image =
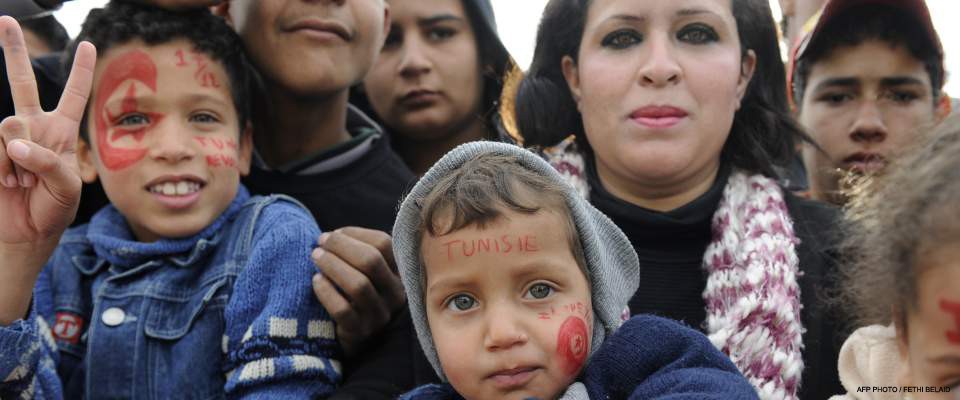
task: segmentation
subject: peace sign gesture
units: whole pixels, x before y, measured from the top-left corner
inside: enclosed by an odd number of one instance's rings
[[[86,41],[80,44],[67,82],[57,108],[49,113],[41,109],[36,81],[19,25],[12,17],[0,17],[0,45],[3,49],[16,115],[5,119],[0,124],[0,215],[5,216],[0,226],[0,244],[24,244],[57,240],[75,216],[79,202],[81,186],[76,153],[80,124],[92,84],[96,53],[94,46]]]

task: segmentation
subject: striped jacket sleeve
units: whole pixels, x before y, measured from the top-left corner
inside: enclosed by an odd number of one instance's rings
[[[310,253],[320,232],[311,216],[304,210],[290,203],[278,202],[267,207],[254,234],[253,245],[245,267],[236,281],[231,299],[225,311],[226,326],[223,347],[226,357],[226,391],[228,398],[304,398],[326,397],[332,394],[341,380],[340,349],[336,340],[334,323],[313,294],[311,279],[316,270],[310,258]]]

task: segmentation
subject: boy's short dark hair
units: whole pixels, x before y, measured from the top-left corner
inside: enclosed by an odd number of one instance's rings
[[[503,211],[508,210],[524,214],[531,214],[544,210],[558,213],[565,221],[565,228],[572,254],[581,270],[586,276],[587,264],[576,226],[565,199],[566,189],[523,166],[518,157],[492,153],[478,155],[441,179],[425,198],[418,202],[421,209],[421,223],[420,232],[434,236],[445,235],[472,225],[481,228],[503,216]]]
[[[36,18],[26,18],[18,20],[22,28],[31,32],[44,42],[51,52],[59,52],[64,50],[70,42],[70,38],[64,26],[57,21],[54,16],[50,15]]]
[[[250,116],[250,102],[253,73],[244,51],[241,39],[223,19],[212,14],[206,8],[176,12],[152,6],[114,0],[101,9],[94,9],[88,15],[77,38],[72,42],[63,62],[64,71],[69,71],[79,42],[88,41],[96,46],[98,54],[102,55],[112,48],[138,39],[149,45],[157,45],[180,39],[188,40],[196,50],[221,63],[230,81],[230,91],[238,117],[241,132]],[[82,138],[87,138],[86,113],[80,130]]]
[[[909,51],[912,56],[923,63],[930,79],[934,104],[938,101],[944,81],[943,57],[938,44],[933,42],[924,24],[902,9],[888,5],[870,4],[848,9],[830,19],[829,24],[821,31],[816,33],[821,39],[811,41],[809,46],[795,62],[792,80],[793,100],[797,106],[801,106],[810,72],[816,63],[831,55],[835,49],[842,47],[855,46],[869,40],[879,40],[894,46],[900,46]]]

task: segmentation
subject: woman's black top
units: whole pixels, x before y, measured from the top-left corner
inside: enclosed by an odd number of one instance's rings
[[[616,197],[603,188],[594,168],[590,168],[588,173],[591,190],[590,199],[592,204],[612,219],[631,241],[640,261],[641,275],[639,288],[629,302],[631,314],[652,314],[675,319],[702,331],[706,316],[705,303],[702,294],[705,288],[707,275],[703,267],[703,255],[711,239],[711,220],[720,201],[729,175],[729,168],[723,168],[718,172],[717,179],[708,191],[688,204],[668,212],[659,212],[634,205]]]
[[[705,333],[706,305],[702,295],[706,285],[707,275],[703,266],[703,256],[712,238],[711,223],[732,169],[722,166],[715,182],[708,191],[688,204],[668,212],[660,212],[639,207],[616,197],[603,188],[594,168],[587,167],[591,203],[610,218],[627,235],[638,255],[640,266],[640,286],[629,302],[631,314],[653,314],[678,320]],[[840,347],[846,336],[839,316],[823,302],[836,281],[837,261],[835,227],[841,216],[834,206],[797,197],[785,191],[785,201],[800,243],[797,247],[801,275],[798,279],[801,293],[801,320],[805,330],[803,337],[804,370],[799,394],[801,399],[824,399],[843,392],[838,376],[837,360]]]

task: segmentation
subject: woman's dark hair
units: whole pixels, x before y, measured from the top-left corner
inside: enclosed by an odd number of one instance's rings
[[[479,60],[482,68],[481,72],[483,81],[482,90],[482,111],[485,121],[490,121],[490,116],[495,115],[503,87],[505,74],[514,66],[513,61],[503,45],[495,29],[492,10],[487,0],[462,0],[465,11],[475,35]],[[486,12],[481,8],[485,6],[487,8]],[[495,126],[490,126],[492,132]],[[478,4],[481,2],[487,2],[486,4]]]
[[[158,45],[183,38],[194,46],[194,50],[203,53],[223,66],[230,82],[230,90],[241,131],[250,117],[251,86],[256,78],[244,52],[241,40],[222,18],[212,15],[207,9],[201,9],[178,12],[130,2],[113,0],[103,8],[91,10],[83,24],[80,34],[70,45],[62,64],[65,75],[70,70],[79,41],[89,41],[95,46],[100,57],[112,48],[138,39],[151,46]],[[80,131],[83,138],[87,138],[85,113]]]
[[[721,159],[735,167],[771,177],[777,177],[775,166],[785,166],[794,154],[797,140],[810,140],[790,115],[787,102],[785,69],[781,59],[775,23],[767,0],[731,0],[743,56],[753,49],[757,59],[756,69],[742,100],[740,109],[735,113],[731,132],[722,150]],[[576,134],[579,146],[592,158],[592,150],[586,140],[582,119],[561,71],[561,60],[568,55],[577,60],[591,0],[551,0],[546,7],[538,30],[537,43],[531,67],[519,88],[516,100],[517,125],[527,145],[538,146],[554,145],[571,134]]]
[[[877,324],[889,325],[892,321],[905,327],[907,313],[915,309],[918,300],[917,278],[923,272],[938,265],[929,265],[924,255],[936,250],[956,248],[960,242],[960,165],[960,115],[954,115],[941,124],[934,132],[894,161],[881,176],[872,178],[860,197],[856,198],[848,205],[846,227],[847,234],[841,250],[849,265],[844,269],[837,303],[845,307],[858,326]]]

